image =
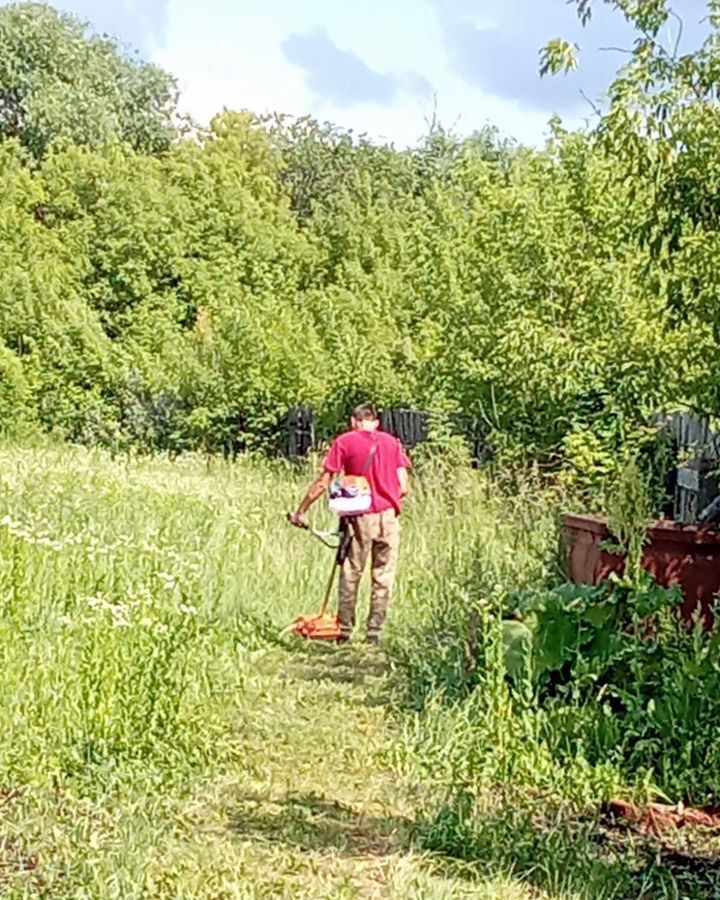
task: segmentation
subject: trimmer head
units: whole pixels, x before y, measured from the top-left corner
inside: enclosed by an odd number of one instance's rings
[[[314,616],[302,616],[298,618],[292,627],[292,632],[302,638],[311,640],[326,641],[334,641],[342,636],[337,614],[331,613],[327,613]]]

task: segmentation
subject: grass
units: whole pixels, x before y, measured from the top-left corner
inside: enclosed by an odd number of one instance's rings
[[[316,605],[331,557],[326,549],[284,525],[282,513],[307,480],[307,473],[264,463],[113,459],[101,453],[64,448],[0,451],[0,895],[11,897],[105,898],[386,897],[529,897],[535,894],[504,876],[488,880],[471,867],[418,849],[414,837],[415,806],[412,785],[399,778],[396,760],[405,737],[393,704],[393,668],[384,654],[278,642],[281,628]],[[443,553],[426,502],[418,501],[408,517],[405,565],[395,615],[397,627],[436,570]],[[457,486],[456,507],[447,514],[460,517],[478,486]]]
[[[625,787],[616,770],[577,759],[559,764],[537,732],[537,721],[509,699],[498,643],[479,648],[509,590],[558,580],[555,524],[562,497],[530,480],[502,486],[473,471],[429,474],[417,484],[405,518],[400,578],[384,649],[311,645],[279,637],[285,625],[318,606],[332,557],[319,543],[285,525],[284,512],[306,485],[310,472],[259,460],[130,459],[74,448],[19,449],[0,449],[0,895],[15,898],[440,898],[635,898],[719,896],[715,847],[672,846],[613,828],[601,816],[600,801]]]

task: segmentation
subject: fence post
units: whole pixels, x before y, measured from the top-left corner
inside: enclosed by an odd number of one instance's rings
[[[306,456],[315,448],[314,411],[309,407],[296,407],[289,411],[286,419],[287,437],[287,454],[292,459],[298,459]]]

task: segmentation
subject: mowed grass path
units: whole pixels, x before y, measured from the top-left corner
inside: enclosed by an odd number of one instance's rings
[[[413,806],[410,788],[398,780],[392,761],[399,737],[388,707],[389,669],[383,653],[362,647],[337,649],[312,645],[285,652],[278,650],[258,655],[255,688],[244,698],[241,725],[246,762],[240,771],[202,789],[185,808],[183,836],[166,855],[165,865],[186,871],[181,883],[190,886],[194,877],[206,879],[207,896],[327,898],[527,898],[533,895],[520,886],[489,881],[449,861],[420,854],[412,849]]]

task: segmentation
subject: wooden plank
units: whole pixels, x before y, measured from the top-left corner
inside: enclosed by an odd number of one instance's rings
[[[381,415],[381,424],[384,431],[398,438],[405,447],[412,448],[428,439],[428,414],[422,411],[403,408],[396,408],[384,411]]]
[[[681,461],[676,471],[674,514],[676,521],[687,524],[696,522],[700,512],[716,495],[717,485],[711,474],[713,463],[718,458],[720,446],[719,436],[714,433],[708,420],[692,413],[679,413],[669,418],[666,426],[675,439]]]
[[[286,419],[286,441],[287,455],[293,459],[305,457],[315,447],[314,412],[310,407],[295,407],[288,412]]]

